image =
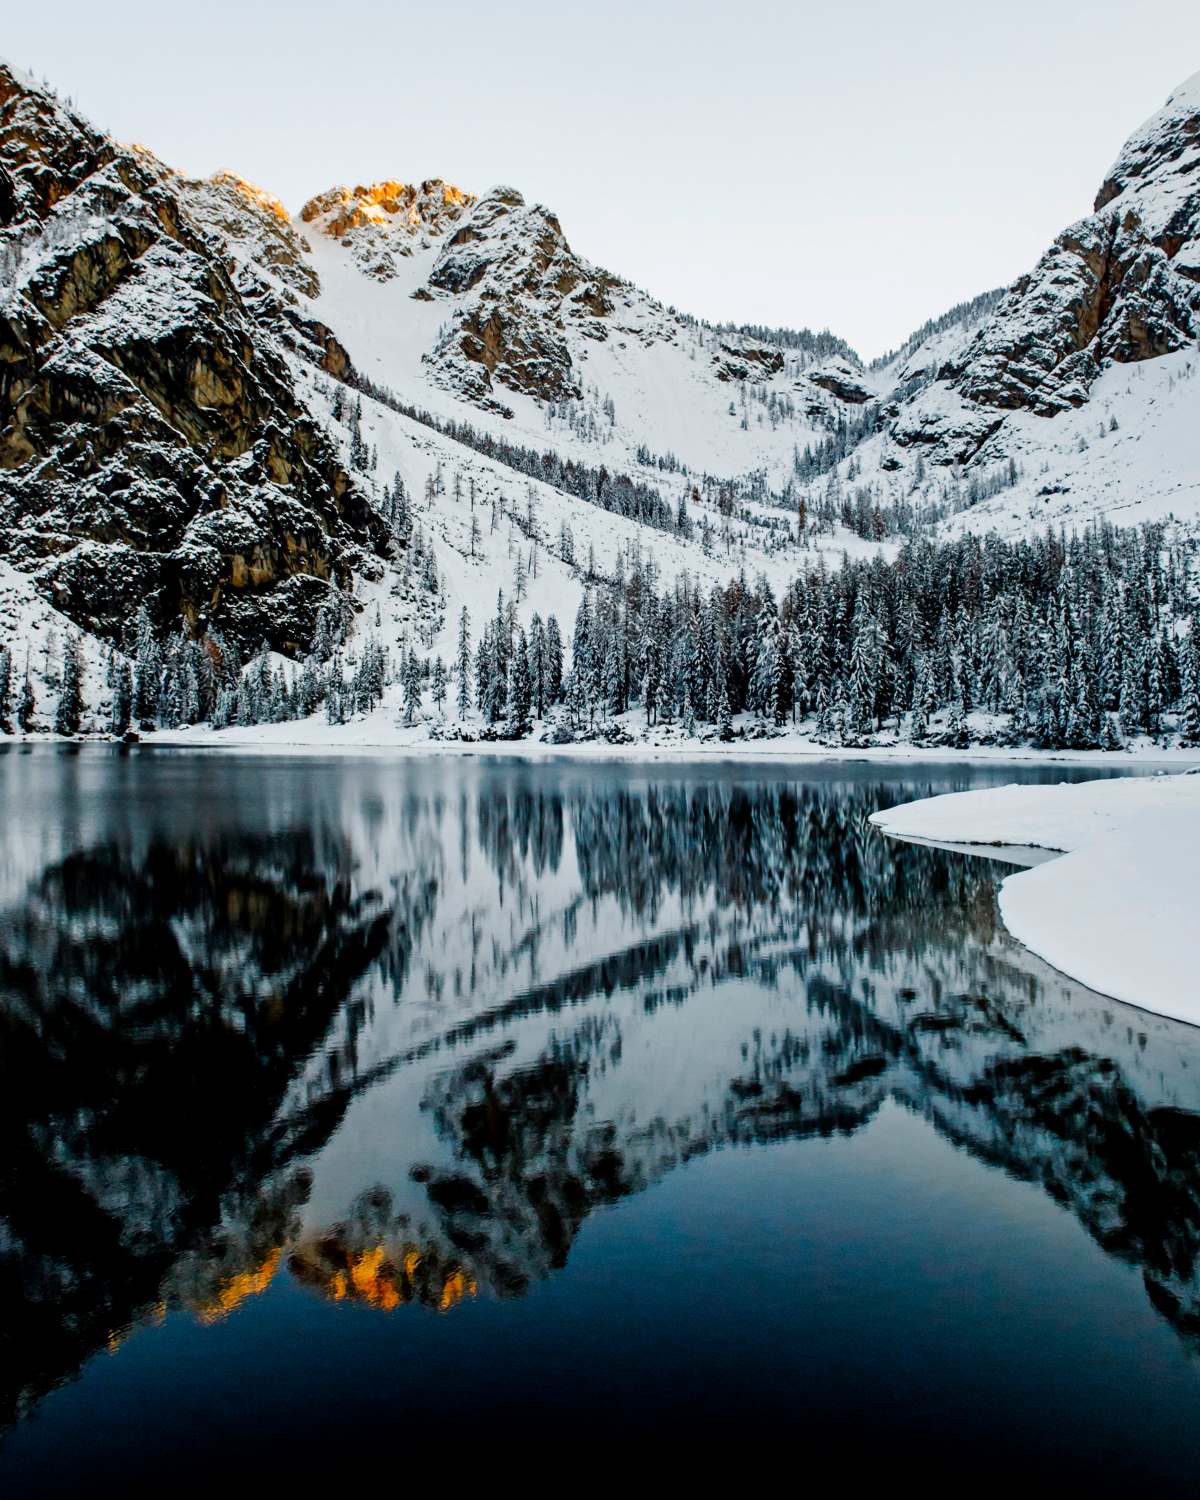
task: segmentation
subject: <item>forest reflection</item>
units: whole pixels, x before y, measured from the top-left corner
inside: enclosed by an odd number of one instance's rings
[[[483,779],[468,790],[397,788],[394,796],[290,806],[251,835],[227,824],[114,832],[40,868],[0,915],[0,1308],[3,1312],[0,1420],[10,1420],[140,1324],[179,1311],[212,1325],[266,1292],[281,1275],[328,1301],[391,1312],[414,1304],[448,1313],[480,1296],[513,1297],[564,1265],[587,1216],[720,1146],[856,1132],[888,1099],[901,1102],[975,1157],[1045,1188],[1111,1253],[1141,1268],[1149,1298],[1185,1338],[1200,1338],[1200,1096],[1193,1033],[1103,1003],[1022,953],[997,927],[993,862],[884,840],[866,821],[895,791],[871,780],[580,780],[523,774]],[[359,1101],[408,1088],[420,1127],[391,1142],[387,1183],[326,1165],[329,1143],[354,1139]],[[688,1064],[675,1058],[676,1022],[698,1039]]]

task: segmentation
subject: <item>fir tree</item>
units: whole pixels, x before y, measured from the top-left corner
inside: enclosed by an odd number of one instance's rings
[[[532,700],[530,671],[527,640],[523,631],[518,630],[509,671],[508,700],[508,710],[510,722],[515,731],[522,732],[528,727]]]
[[[1181,708],[1179,726],[1181,744],[1191,747],[1200,746],[1200,632],[1197,628],[1197,622],[1194,618],[1181,654],[1180,671]]]
[[[27,658],[24,676],[17,696],[16,711],[16,722],[20,732],[27,733],[32,729],[36,710],[36,700],[30,673],[29,663]]]
[[[0,648],[0,732],[11,732],[12,692],[12,661],[11,650],[7,648]]]
[[[161,686],[162,668],[161,653],[147,611],[141,606],[136,619],[135,667],[132,713],[143,729],[153,728]]]
[[[727,743],[733,740],[732,714],[727,684],[722,683],[720,688],[717,711],[718,734],[721,741]]]
[[[460,614],[458,638],[455,659],[455,669],[458,683],[457,700],[458,717],[461,721],[469,710],[471,698],[470,691],[471,658],[470,643],[470,627],[468,609],[464,604]]]
[[[405,723],[411,726],[421,706],[422,690],[420,665],[414,651],[410,650],[407,656],[403,671],[403,684]]]
[[[117,737],[124,735],[130,726],[132,709],[133,687],[132,676],[128,662],[114,663],[110,720],[110,732]]]
[[[65,735],[73,735],[79,732],[83,702],[83,664],[79,637],[72,631],[67,636],[64,649],[59,695],[54,724],[55,733]]]
[[[546,672],[544,695],[547,706],[559,701],[562,697],[563,689],[564,655],[560,630],[556,617],[551,613],[546,620]]]

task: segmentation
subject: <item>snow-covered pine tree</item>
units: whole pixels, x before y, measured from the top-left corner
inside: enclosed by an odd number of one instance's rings
[[[0,732],[11,732],[12,694],[12,654],[10,648],[0,646]]]
[[[132,710],[133,690],[132,674],[127,660],[114,660],[112,671],[111,706],[109,725],[110,732],[117,737],[124,735],[130,726]]]
[[[464,718],[470,707],[471,696],[470,691],[471,660],[470,639],[470,623],[467,607],[463,605],[460,615],[458,636],[455,655],[455,672],[457,679],[457,710],[460,721]]]
[[[135,628],[135,649],[136,663],[132,712],[142,728],[152,728],[157,709],[162,673],[162,659],[159,645],[144,605],[138,609]]]
[[[443,710],[447,695],[449,678],[448,672],[440,654],[435,660],[431,675],[431,695],[433,703],[440,713]]]
[[[1180,655],[1181,703],[1179,723],[1180,739],[1181,744],[1192,747],[1200,746],[1200,630],[1194,617]]]
[[[31,677],[29,661],[27,656],[24,675],[17,696],[15,714],[16,723],[19,730],[27,733],[32,729],[36,712],[36,698]]]
[[[564,653],[560,628],[555,615],[550,613],[546,621],[546,663],[545,700],[548,706],[561,700],[563,688]]]
[[[415,652],[410,649],[406,657],[403,669],[403,684],[404,718],[406,724],[411,725],[420,711],[422,696],[422,684],[420,664]]]
[[[517,629],[510,665],[507,697],[509,730],[516,735],[528,732],[532,701],[530,669],[527,638],[523,630]]]
[[[79,732],[83,702],[83,665],[81,644],[78,635],[73,631],[68,633],[64,644],[59,694],[54,723],[55,732],[64,735],[73,735]]]

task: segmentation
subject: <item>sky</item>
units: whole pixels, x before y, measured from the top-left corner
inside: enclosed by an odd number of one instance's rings
[[[186,4],[58,2],[8,8],[0,48],[9,61],[48,78],[100,126],[195,176],[228,167],[275,193],[292,209],[333,184],[440,176],[476,193],[503,182],[554,208],[574,249],[683,310],[711,319],[833,329],[869,358],[896,344],[930,315],[1027,270],[1061,229],[1084,214],[1125,137],[1200,65],[1200,7],[1192,0],[1011,0],[985,8],[957,0],[770,4],[611,0],[587,6],[529,0],[373,4],[366,0]]]

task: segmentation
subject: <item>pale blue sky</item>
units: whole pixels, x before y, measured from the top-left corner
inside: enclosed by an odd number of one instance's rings
[[[553,206],[577,250],[697,315],[833,328],[871,356],[947,305],[1024,271],[1060,228],[1085,211],[1125,136],[1200,64],[1200,7],[1190,0],[1019,1],[984,7],[939,0],[892,4],[607,3],[584,7],[519,0],[506,4],[241,3],[95,5],[61,0],[56,5],[9,7],[0,44],[11,61],[48,76],[101,125],[195,174],[228,166],[275,192],[292,208],[334,182],[443,176],[475,192],[504,181]]]

